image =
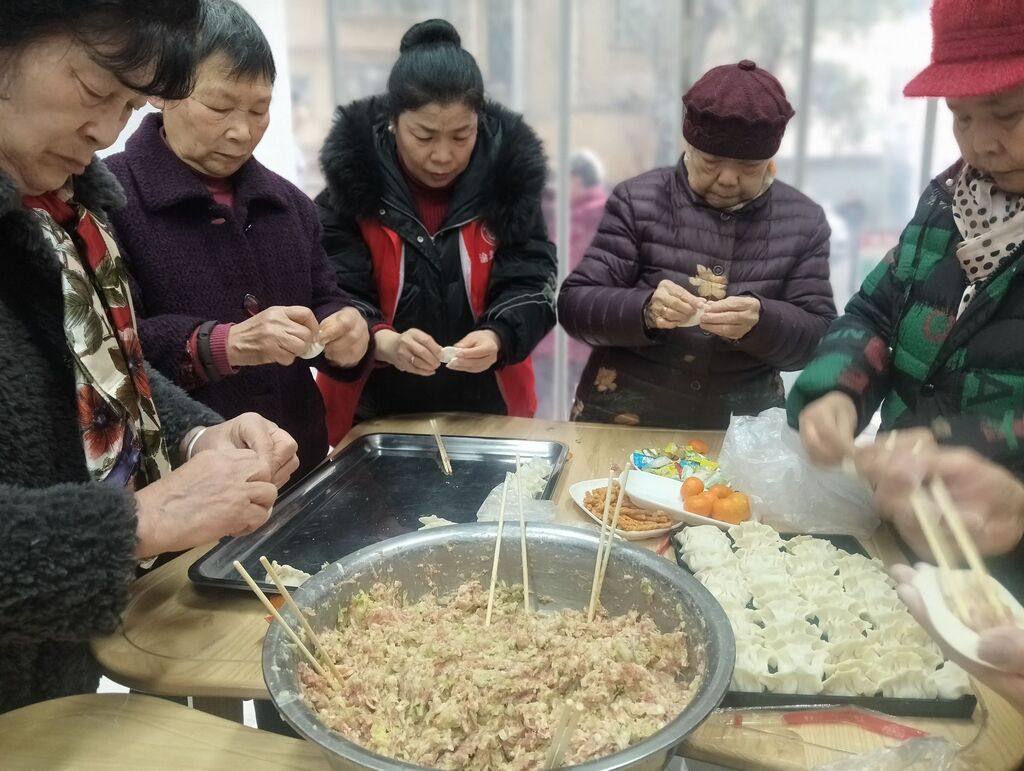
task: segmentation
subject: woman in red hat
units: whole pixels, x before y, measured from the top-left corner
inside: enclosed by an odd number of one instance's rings
[[[780,371],[801,369],[835,315],[828,268],[830,230],[821,207],[793,188],[775,180],[772,161],[793,111],[779,82],[751,60],[710,69],[684,96],[683,134],[688,146],[676,167],[656,169],[618,185],[611,196],[597,234],[580,264],[562,284],[558,307],[560,321],[571,336],[594,347],[577,388],[574,420],[693,429],[725,429],[732,414],[753,414],[785,403]]]
[[[889,485],[901,465],[891,462],[912,451],[923,458],[937,457],[933,443],[973,448],[970,461],[960,460],[960,473],[971,467],[976,478],[994,478],[993,462],[1024,478],[1024,43],[1024,19],[1016,0],[936,0],[931,8],[934,38],[931,64],[905,87],[905,95],[943,97],[952,113],[961,159],[929,184],[897,247],[877,266],[831,328],[795,386],[788,403],[790,422],[798,428],[810,458],[827,466],[853,456],[862,475],[879,491]],[[1018,533],[984,547],[990,553],[1011,552],[988,560],[990,569],[1017,597],[1024,596],[1023,547],[1017,540],[1024,529],[1024,511],[1018,513],[1008,492],[1001,512],[985,507],[979,499],[962,504],[980,531]],[[898,432],[895,440],[854,451],[854,439],[880,406],[882,429]],[[901,529],[913,545],[914,535]]]
[[[808,454],[820,464],[834,464],[853,453],[853,439],[881,405],[883,430],[925,428],[941,443],[966,445],[1020,474],[1024,472],[1024,93],[1024,19],[1015,0],[936,0],[931,8],[934,36],[932,63],[905,87],[906,96],[944,97],[954,119],[954,132],[962,158],[928,185],[897,247],[876,267],[823,340],[814,360],[807,366],[789,399],[790,421],[799,427]],[[926,432],[917,432],[907,440],[915,442]]]

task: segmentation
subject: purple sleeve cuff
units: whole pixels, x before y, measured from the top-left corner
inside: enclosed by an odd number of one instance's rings
[[[214,363],[219,373],[224,376],[236,373],[238,370],[230,365],[227,350],[228,335],[233,324],[229,323],[217,324],[211,332],[210,341],[210,349]]]

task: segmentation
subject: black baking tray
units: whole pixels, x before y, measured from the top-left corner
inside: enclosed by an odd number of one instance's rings
[[[248,587],[232,567],[237,559],[266,592],[276,591],[258,560],[261,555],[315,575],[324,563],[331,563],[368,545],[422,528],[419,517],[434,515],[459,523],[476,521],[477,511],[491,490],[514,468],[517,454],[523,463],[539,457],[549,461],[553,468],[541,497],[551,499],[568,454],[568,446],[559,442],[493,438],[446,436],[444,442],[452,463],[453,476],[444,476],[434,435],[377,433],[357,438],[335,457],[326,461],[278,501],[270,520],[256,532],[239,538],[226,538],[188,568],[189,580],[199,585],[244,589]]]
[[[735,691],[727,691],[720,706],[728,708],[781,708],[801,706],[857,706],[895,716],[958,719],[970,719],[977,705],[976,695],[969,694],[958,699],[908,699],[877,696],[872,697],[862,696],[781,694],[768,692],[759,693]],[[813,537],[824,539],[846,552],[870,556],[858,539],[850,535],[813,534]],[[673,535],[672,544],[677,564],[687,572],[691,572],[682,558],[678,543]],[[794,537],[797,533],[779,533],[783,541]]]

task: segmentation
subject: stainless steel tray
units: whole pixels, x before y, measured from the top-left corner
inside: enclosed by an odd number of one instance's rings
[[[196,584],[247,589],[231,565],[238,559],[265,590],[274,591],[273,585],[262,581],[266,574],[258,562],[261,555],[315,575],[324,563],[331,563],[375,542],[420,529],[420,516],[435,515],[460,523],[475,522],[477,509],[494,486],[502,481],[506,472],[515,470],[516,453],[524,462],[537,457],[550,461],[553,469],[542,497],[548,500],[552,496],[569,450],[560,442],[491,438],[445,436],[444,441],[452,462],[453,477],[444,476],[433,435],[393,434],[370,434],[357,439],[334,458],[326,461],[278,501],[271,519],[252,535],[225,539],[190,567],[189,578]]]

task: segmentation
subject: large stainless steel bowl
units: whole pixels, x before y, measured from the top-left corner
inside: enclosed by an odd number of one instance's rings
[[[719,604],[691,575],[651,552],[616,539],[600,601],[614,616],[636,608],[650,615],[661,629],[668,631],[684,621],[688,634],[690,659],[699,674],[692,701],[666,727],[644,741],[618,753],[574,767],[591,771],[618,769],[664,769],[680,743],[718,706],[730,681],[735,657],[735,642],[729,622]],[[444,593],[473,578],[489,581],[497,525],[482,523],[423,530],[367,547],[325,568],[294,593],[299,606],[311,610],[310,624],[315,631],[336,625],[339,605],[379,580],[400,580],[413,600],[430,590],[428,579]],[[372,769],[379,771],[421,768],[370,752],[322,725],[300,697],[296,666],[301,656],[276,623],[267,633],[263,651],[263,672],[270,695],[283,718],[301,735],[321,747],[333,769]],[[596,531],[553,525],[527,524],[531,590],[554,601],[544,608],[585,608],[589,598],[598,542]],[[519,526],[506,525],[498,578],[512,584],[521,581]],[[654,591],[640,591],[645,577]]]

